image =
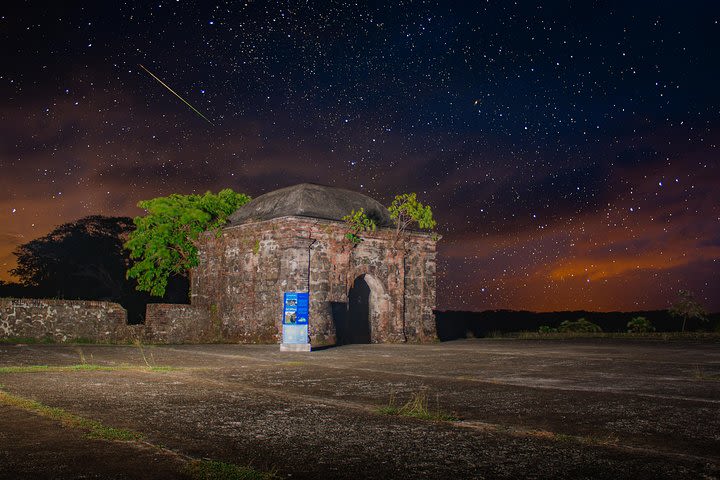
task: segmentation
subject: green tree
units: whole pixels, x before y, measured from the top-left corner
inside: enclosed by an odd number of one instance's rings
[[[396,227],[396,232],[395,241],[397,241],[407,229],[414,225],[424,230],[432,230],[437,224],[433,217],[432,211],[430,206],[426,206],[419,202],[415,193],[395,195],[396,196],[388,209],[391,217],[395,223]]]
[[[187,276],[188,270],[197,265],[197,248],[195,243],[201,233],[210,230],[219,230],[226,222],[229,215],[250,200],[249,196],[226,189],[216,194],[207,191],[204,195],[184,195],[176,194],[139,202],[138,206],[147,211],[147,215],[137,217],[133,220],[137,228],[130,235],[124,246],[130,251],[130,257],[136,261],[127,274],[129,278],[137,278],[138,290],[148,291],[155,296],[162,296],[166,289],[168,278],[173,275]]]
[[[681,331],[684,332],[687,320],[692,319],[697,319],[704,322],[708,320],[706,311],[704,309],[694,298],[693,294],[691,292],[684,290],[680,290],[678,293],[678,300],[667,310],[672,317],[681,318],[682,320],[682,327]]]
[[[353,210],[347,215],[341,218],[346,224],[350,231],[344,236],[354,245],[356,245],[363,241],[360,234],[366,231],[376,231],[376,223],[372,219],[368,217],[363,208],[361,208],[357,211]]]

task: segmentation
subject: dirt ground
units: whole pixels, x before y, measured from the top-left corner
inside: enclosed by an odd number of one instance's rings
[[[139,367],[106,371],[43,371],[31,373],[0,373],[0,390],[116,427],[145,433],[145,442],[120,442],[85,438],[84,433],[22,409],[0,404],[0,478],[183,478],[182,466],[189,458],[218,460],[275,472],[280,477],[297,479],[324,478],[445,478],[720,478],[720,344],[597,339],[552,341],[466,340],[429,345],[352,345],[305,353],[280,353],[277,346],[207,345],[148,347],[118,346],[0,345],[0,366],[92,364]],[[401,405],[418,391],[426,393],[431,408],[454,414],[458,421],[435,421],[379,414],[378,409],[392,400]],[[176,367],[168,371],[147,371],[146,363]]]

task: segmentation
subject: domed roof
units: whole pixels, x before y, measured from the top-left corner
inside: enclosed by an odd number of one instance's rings
[[[273,191],[260,196],[240,208],[230,216],[228,226],[234,226],[255,221],[260,221],[287,216],[299,216],[340,221],[353,210],[358,211],[361,207],[369,217],[374,220],[377,226],[393,226],[388,210],[384,206],[375,200],[361,193],[349,190],[327,186],[307,183],[303,183]]]

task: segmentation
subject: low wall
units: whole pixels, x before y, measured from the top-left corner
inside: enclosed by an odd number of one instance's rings
[[[156,304],[147,304],[143,341],[150,343],[205,343],[220,340],[218,329],[214,328],[211,312],[204,308],[185,304]]]
[[[63,342],[84,339],[96,342],[113,342],[126,340],[127,311],[117,303],[98,301],[0,298],[0,338],[20,338],[51,339],[56,342]]]

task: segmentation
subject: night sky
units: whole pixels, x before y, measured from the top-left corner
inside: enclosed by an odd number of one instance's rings
[[[438,257],[438,309],[623,310],[667,308],[679,289],[690,289],[708,310],[720,311],[720,2],[637,1],[619,2],[343,2],[173,2],[88,2],[5,2],[0,9],[0,33],[2,44],[0,150],[0,279],[8,280],[15,246],[48,233],[54,226],[93,214],[138,216],[137,201],[173,193],[197,193],[229,187],[253,196],[300,182],[320,183],[362,191],[388,205],[395,193],[417,192],[420,200],[432,206],[442,235]],[[204,120],[140,67],[141,63],[210,120]]]

